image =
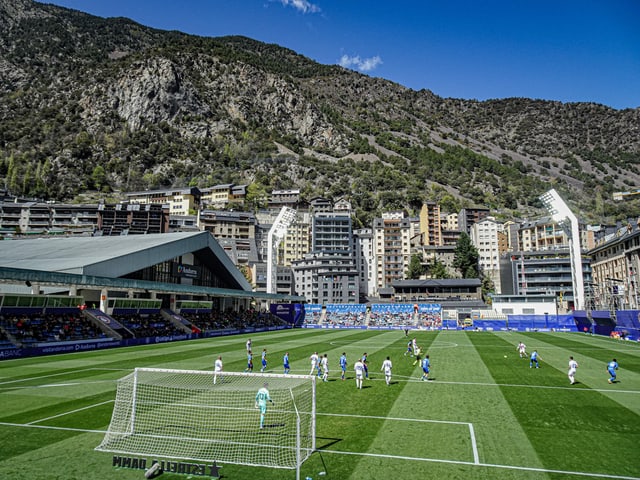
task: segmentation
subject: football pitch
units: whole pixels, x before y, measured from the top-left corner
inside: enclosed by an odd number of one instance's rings
[[[28,480],[144,479],[144,470],[113,466],[113,454],[93,450],[103,439],[113,411],[117,380],[139,367],[213,371],[214,360],[221,354],[227,371],[241,371],[246,367],[245,340],[252,338],[256,373],[260,368],[259,352],[268,349],[268,372],[282,373],[282,356],[288,350],[293,374],[309,374],[309,356],[315,351],[328,355],[330,367],[329,382],[317,382],[317,450],[301,467],[301,478],[326,479],[559,479],[640,479],[640,344],[577,333],[540,333],[452,331],[431,332],[411,331],[407,339],[403,331],[315,330],[297,329],[83,353],[0,361],[0,479]],[[295,471],[224,464],[218,464],[222,479],[295,479]],[[431,361],[430,381],[420,381],[421,369],[405,352],[408,339],[415,337]],[[361,390],[356,389],[352,364],[366,351],[368,355],[370,378]],[[515,346],[523,340],[529,353],[536,348],[541,360],[539,369],[529,367],[529,360],[519,357]],[[606,365],[615,357],[620,365],[617,382],[609,385]],[[381,367],[387,355],[393,362],[392,385],[386,385]],[[575,385],[570,385],[567,376],[569,355],[579,362]],[[340,380],[339,356],[345,351],[349,364],[346,381]],[[165,472],[159,479],[211,478]]]

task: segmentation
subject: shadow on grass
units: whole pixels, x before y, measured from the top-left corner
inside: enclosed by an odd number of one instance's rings
[[[327,449],[342,441],[343,440],[342,438],[320,437],[316,437],[316,450],[320,451],[323,450]],[[319,443],[323,444],[319,446]]]

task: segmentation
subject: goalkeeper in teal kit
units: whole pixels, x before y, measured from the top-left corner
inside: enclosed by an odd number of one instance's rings
[[[255,400],[255,407],[260,409],[260,429],[264,429],[264,419],[267,409],[267,402],[273,403],[268,390],[268,383],[265,383],[263,387],[259,389],[256,395]]]

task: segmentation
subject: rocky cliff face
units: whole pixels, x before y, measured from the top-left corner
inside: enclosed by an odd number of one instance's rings
[[[150,29],[125,19],[101,19],[66,9],[24,0],[0,0],[0,180],[15,192],[62,200],[90,188],[105,192],[197,184],[260,182],[270,188],[300,187],[310,195],[350,196],[357,209],[415,208],[422,200],[452,198],[450,208],[478,204],[515,214],[536,206],[536,197],[553,184],[586,210],[610,216],[606,201],[614,190],[625,190],[640,183],[640,109],[617,111],[600,105],[512,99],[482,102],[439,98],[427,90],[412,91],[394,83],[357,74],[338,67],[319,65],[289,50],[240,37],[204,38]]]

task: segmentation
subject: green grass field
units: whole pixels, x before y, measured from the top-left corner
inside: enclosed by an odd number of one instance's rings
[[[443,332],[411,332],[432,360],[432,381],[420,382],[421,369],[404,356],[407,340],[402,331],[321,330],[293,330],[251,335],[255,352],[268,348],[270,373],[282,373],[282,354],[289,350],[293,373],[308,374],[311,352],[328,353],[331,367],[330,381],[317,383],[317,451],[302,465],[301,477],[333,479],[519,479],[640,478],[640,345],[574,333]],[[246,363],[244,347],[247,335],[0,362],[0,479],[28,480],[144,479],[144,471],[112,467],[112,454],[93,450],[101,442],[112,415],[117,380],[140,366],[212,371],[215,357],[222,354],[227,371],[242,371]],[[220,473],[224,479],[295,479],[295,471],[223,464]],[[371,378],[357,391],[352,370],[347,381],[341,381],[337,359],[344,350],[351,366],[363,352],[368,352]],[[541,369],[530,369],[528,360],[519,358],[515,347],[520,340],[541,354]],[[620,365],[617,384],[607,384],[606,363],[615,357]],[[379,366],[388,354],[394,364],[392,385],[387,386]],[[570,385],[566,373],[570,354],[578,361],[577,385]],[[164,473],[161,480],[184,479],[185,475]]]

